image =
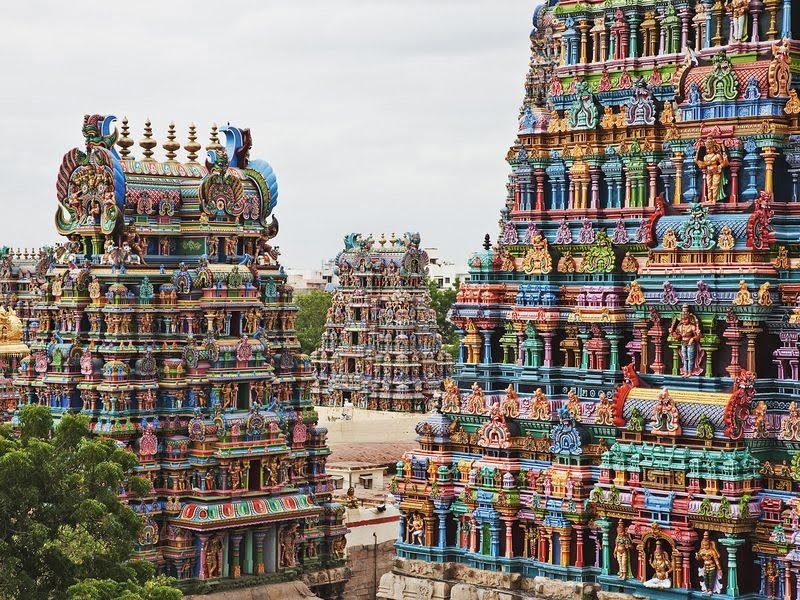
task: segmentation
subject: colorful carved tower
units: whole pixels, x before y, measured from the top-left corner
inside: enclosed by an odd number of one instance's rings
[[[265,580],[303,577],[326,598],[339,596],[344,582],[343,509],[332,501],[326,472],[326,428],[320,427],[310,399],[311,371],[308,357],[301,354],[294,330],[296,308],[270,240],[279,232],[274,214],[278,193],[275,175],[266,161],[249,159],[250,131],[229,126],[221,130],[227,143],[219,143],[216,125],[212,129],[206,166],[196,162],[201,146],[191,125],[185,162],[178,162],[175,128],[171,124],[164,146],[166,161],[153,159],[155,142],[149,121],[145,124],[141,158],[133,158],[127,120],[123,120],[121,137],[113,126],[114,118],[92,115],[84,119],[85,148],[68,151],[58,172],[56,226],[69,242],[44,252],[33,274],[40,295],[34,307],[29,356],[21,360],[15,382],[24,402],[48,405],[56,417],[70,410],[89,415],[94,433],[115,439],[140,457],[136,473],[151,480],[150,495],[138,498],[122,490],[122,497],[145,521],[135,554],[154,562],[160,571],[184,579],[217,580],[250,576]]]
[[[420,235],[408,232],[402,239],[381,237],[376,243],[371,234],[367,239],[357,233],[345,236],[345,248],[335,259],[341,285],[334,294],[320,348],[311,355],[315,378],[311,394],[317,405],[341,406],[348,401],[360,409],[426,412],[432,395],[452,369],[452,360],[442,347],[442,338],[438,331],[435,312],[431,307],[426,278],[428,259],[427,253],[419,248]]]
[[[602,584],[603,589],[660,598],[699,597],[702,592],[728,597],[800,599],[800,414],[794,402],[800,390],[798,369],[800,217],[800,104],[795,87],[800,44],[792,39],[793,7],[789,1],[605,2],[550,1],[535,11],[531,62],[516,140],[507,155],[511,170],[498,240],[470,258],[470,283],[462,287],[452,314],[462,341],[455,382],[447,382],[441,409],[419,424],[420,448],[400,462],[394,487],[405,515],[397,545],[399,557],[468,564],[483,569]]]

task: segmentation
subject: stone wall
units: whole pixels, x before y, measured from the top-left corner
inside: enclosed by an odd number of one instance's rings
[[[539,577],[531,579],[515,573],[503,573],[474,569],[462,564],[450,563],[430,563],[396,558],[392,570],[381,577],[377,596],[378,600],[403,600],[408,597],[423,598],[429,600],[637,600],[638,596],[600,591],[600,585],[589,583],[563,582]]]
[[[351,577],[346,585],[344,597],[348,600],[375,600],[375,584],[380,582],[383,574],[392,569],[395,560],[394,545],[394,539],[377,545],[377,572],[375,568],[375,547],[371,544],[359,546],[348,547],[348,564],[351,573]]]

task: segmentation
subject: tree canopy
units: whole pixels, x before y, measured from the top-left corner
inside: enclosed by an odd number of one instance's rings
[[[54,433],[52,416],[47,406],[27,405],[20,411],[18,435],[7,426],[0,427],[0,598],[43,599],[68,597],[81,600],[111,598],[159,600],[180,599],[181,592],[171,587],[167,578],[153,578],[153,565],[129,560],[141,523],[139,517],[119,500],[118,494],[124,485],[132,493],[146,493],[150,486],[145,480],[127,475],[137,463],[136,456],[110,440],[90,436],[88,419],[83,415],[64,414]]]
[[[431,298],[432,307],[436,312],[439,331],[442,336],[445,347],[455,357],[458,341],[455,328],[452,322],[447,319],[448,312],[455,301],[459,286],[461,281],[456,280],[454,288],[438,288],[434,280],[428,280],[428,287]]]
[[[303,354],[309,354],[319,347],[325,328],[327,310],[331,306],[332,298],[330,293],[318,290],[312,290],[295,296],[295,302],[299,307],[296,324],[296,330]]]

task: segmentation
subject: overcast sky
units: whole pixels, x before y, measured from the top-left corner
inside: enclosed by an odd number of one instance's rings
[[[59,240],[53,225],[56,174],[64,152],[80,144],[83,113],[127,115],[136,141],[140,140],[144,119],[150,117],[158,141],[163,143],[168,122],[175,122],[183,142],[188,122],[196,122],[205,146],[211,122],[251,127],[254,143],[251,156],[268,160],[277,172],[280,195],[276,215],[282,225],[278,239],[284,266],[313,267],[337,253],[347,232],[421,232],[423,245],[439,247],[442,254],[462,264],[488,231],[495,237],[508,169],[503,157],[514,137],[529,55],[529,32],[534,0],[381,0],[161,1],[115,2],[93,0],[76,2],[30,0],[4,3],[0,26],[0,120],[4,142],[0,147],[0,245],[35,246]]]

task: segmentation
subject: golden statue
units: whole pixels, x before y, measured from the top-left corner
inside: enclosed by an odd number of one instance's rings
[[[631,306],[637,306],[645,303],[645,298],[642,290],[640,284],[635,280],[629,284],[628,289],[628,295],[626,299],[625,304]]]
[[[622,270],[627,273],[634,273],[638,272],[639,265],[637,259],[632,256],[630,252],[626,252],[625,256],[623,258],[621,265]]]
[[[762,306],[768,306],[772,305],[772,298],[770,292],[770,282],[764,282],[759,288],[757,296],[758,300],[758,304]]]
[[[678,241],[674,230],[671,227],[666,230],[662,239],[662,245],[663,249],[668,250],[672,250],[676,249],[678,245]]]
[[[522,263],[522,270],[527,274],[549,274],[552,270],[552,259],[550,255],[547,240],[541,234],[535,234],[531,241],[531,247],[526,254]]]
[[[657,540],[652,554],[649,561],[648,561],[654,572],[654,576],[650,579],[644,582],[644,586],[650,588],[669,588],[673,585],[669,576],[672,570],[672,567],[670,555],[663,549],[661,540]]]
[[[720,250],[728,251],[733,249],[735,245],[735,239],[733,235],[730,227],[726,225],[722,229],[718,238],[717,245]]]
[[[708,137],[705,144],[705,154],[703,158],[696,158],[695,161],[698,166],[704,173],[704,201],[708,203],[720,201],[725,199],[725,192],[724,187],[727,183],[727,179],[724,170],[729,164],[727,155],[723,147],[715,142],[712,137]]]
[[[747,306],[753,304],[753,300],[752,295],[745,280],[739,280],[739,288],[733,300],[733,304],[737,306]]]

